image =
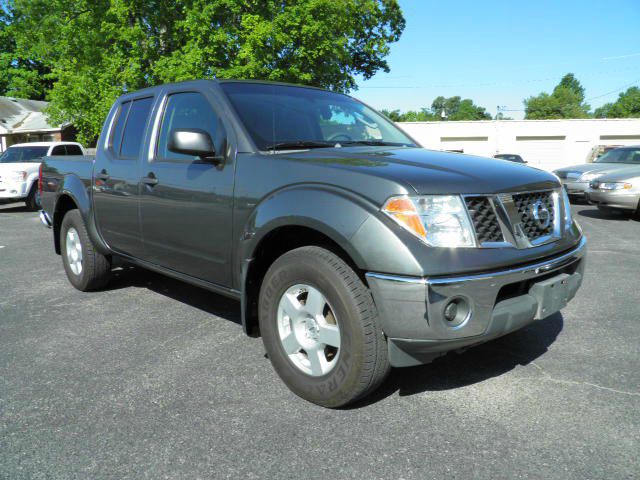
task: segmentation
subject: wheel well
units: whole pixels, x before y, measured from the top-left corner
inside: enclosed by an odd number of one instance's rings
[[[62,195],[56,203],[53,219],[54,244],[56,253],[61,254],[60,237],[60,232],[63,219],[67,212],[77,208],[76,204],[69,195]]]
[[[318,246],[326,249],[337,255],[351,267],[366,285],[364,274],[345,250],[337,243],[325,234],[311,228],[298,226],[287,226],[276,229],[263,238],[256,249],[245,280],[246,309],[245,314],[246,330],[249,335],[256,337],[260,336],[258,318],[258,308],[259,294],[263,279],[267,271],[274,261],[285,253],[294,249],[305,246]]]

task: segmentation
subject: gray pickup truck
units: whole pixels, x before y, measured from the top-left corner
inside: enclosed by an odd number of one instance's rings
[[[124,95],[116,101],[105,122],[94,157],[46,157],[41,169],[42,221],[53,230],[54,250],[61,255],[68,280],[81,291],[97,290],[108,283],[114,256],[240,301],[245,333],[262,338],[271,363],[286,385],[301,397],[327,407],[340,407],[363,397],[379,386],[391,368],[425,364],[444,353],[485,342],[558,312],[575,296],[583,278],[585,241],[578,225],[573,221],[567,196],[554,175],[513,162],[425,150],[375,110],[347,96],[318,89],[276,83],[202,80],[156,87]]]

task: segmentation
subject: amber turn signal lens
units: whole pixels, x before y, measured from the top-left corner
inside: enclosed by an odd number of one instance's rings
[[[422,239],[426,239],[426,230],[413,202],[407,198],[392,198],[387,202],[383,208],[384,211],[399,223],[416,235]]]

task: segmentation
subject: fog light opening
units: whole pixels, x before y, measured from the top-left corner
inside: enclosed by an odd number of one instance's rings
[[[443,312],[443,316],[448,326],[453,328],[462,326],[463,324],[467,322],[471,314],[471,308],[468,301],[464,298],[460,297],[456,297],[449,301],[444,308]]]

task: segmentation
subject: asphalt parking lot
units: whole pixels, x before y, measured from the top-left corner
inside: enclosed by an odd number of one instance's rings
[[[0,479],[76,479],[367,478],[439,478],[624,479],[640,477],[640,221],[602,215],[592,206],[575,206],[575,214],[590,241],[586,280],[574,301],[562,312],[506,337],[460,354],[451,354],[427,366],[395,371],[377,395],[349,409],[332,411],[304,402],[284,388],[265,357],[261,341],[242,336],[238,303],[139,269],[125,268],[118,272],[108,291],[79,293],[66,280],[60,258],[52,252],[51,231],[42,227],[36,215],[17,205],[0,206]]]

